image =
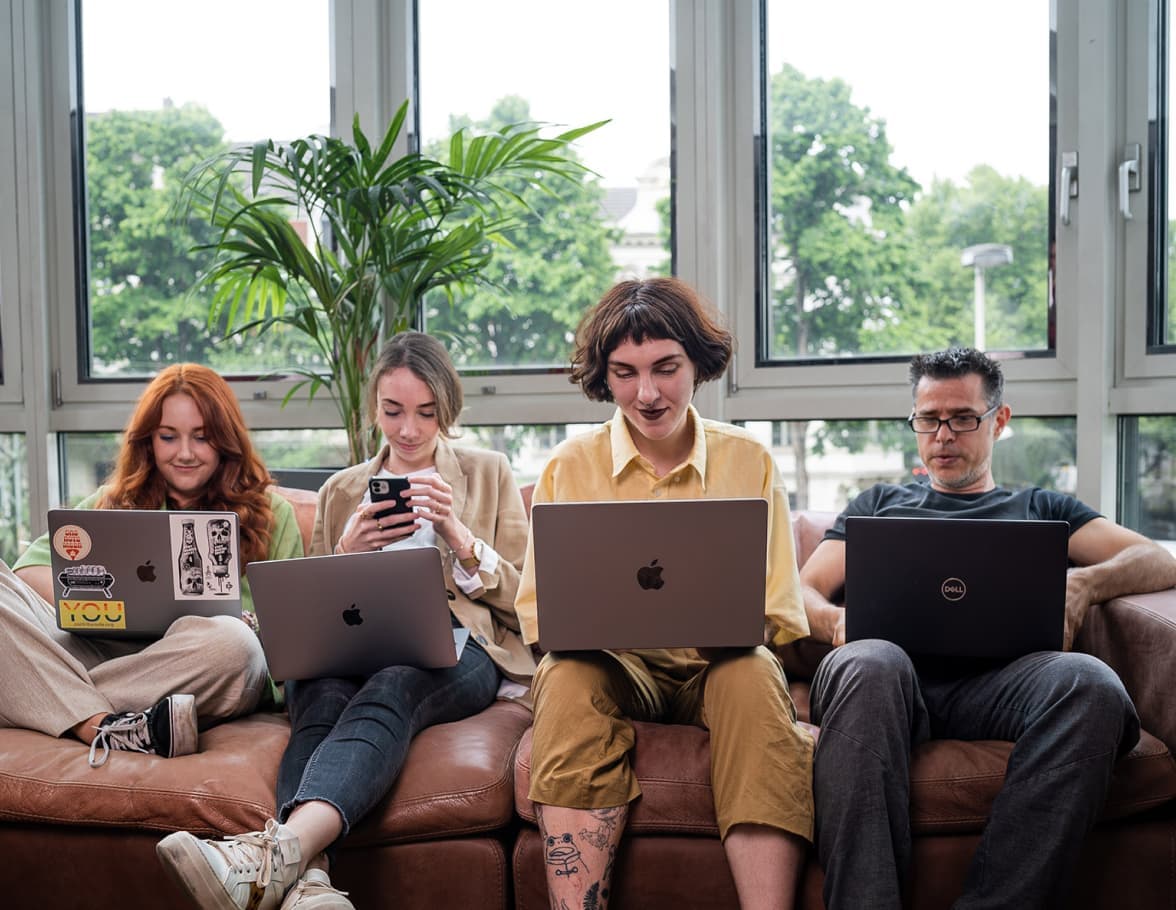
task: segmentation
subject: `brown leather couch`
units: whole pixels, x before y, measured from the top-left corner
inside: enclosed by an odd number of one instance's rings
[[[77,908],[186,906],[154,859],[154,844],[167,832],[184,828],[210,836],[259,828],[272,813],[277,765],[289,731],[283,715],[259,714],[202,732],[198,754],[172,759],[119,754],[97,770],[87,767],[85,745],[21,730],[0,730],[0,867],[4,908]],[[343,845],[333,877],[361,908],[547,908],[542,852],[525,786],[529,769],[529,714],[523,706],[501,701],[473,718],[429,729],[415,739],[402,775],[387,798]],[[1120,766],[1102,822],[1091,838],[1075,887],[1073,907],[1155,908],[1176,906],[1176,765],[1167,748],[1176,745],[1176,701],[1168,695],[1176,673],[1176,591],[1117,600],[1092,612],[1079,645],[1105,659],[1124,677],[1150,733]],[[708,779],[708,735],[698,728],[639,724],[634,760],[644,793],[633,809],[617,867],[613,907],[736,907],[735,892],[717,835]],[[1009,744],[942,742],[920,748],[915,764],[912,809],[917,835],[910,907],[946,908],[957,890],[1004,769]],[[832,515],[795,515],[799,559],[806,559]],[[820,867],[810,861],[802,881],[802,907],[820,909]],[[784,656],[797,679],[819,659],[819,650],[801,642]],[[314,495],[284,490],[294,503],[306,538],[313,518]],[[792,694],[806,717],[807,683],[795,680]]]

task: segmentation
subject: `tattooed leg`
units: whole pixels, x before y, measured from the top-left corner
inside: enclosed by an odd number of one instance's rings
[[[629,808],[624,805],[602,809],[574,809],[551,806],[536,806],[542,841],[551,910],[605,910],[608,905],[613,864]]]

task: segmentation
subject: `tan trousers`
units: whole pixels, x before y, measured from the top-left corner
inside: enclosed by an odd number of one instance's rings
[[[171,693],[194,694],[201,727],[254,710],[267,684],[265,658],[255,634],[236,617],[184,617],[174,623],[158,641],[101,639],[78,636],[57,629],[53,608],[15,575],[4,562],[0,560],[0,726],[36,730],[56,737],[96,714],[144,710]]]
[[[626,804],[641,794],[628,757],[635,740],[630,719],[699,725],[710,731],[711,780],[720,832],[724,838],[731,827],[743,823],[768,825],[812,840],[813,830],[812,768],[813,740],[795,721],[796,715],[779,662],[764,646],[737,657],[709,664],[690,651],[549,653],[541,661],[533,682],[534,714],[530,796],[536,803],[572,808],[602,808]]]

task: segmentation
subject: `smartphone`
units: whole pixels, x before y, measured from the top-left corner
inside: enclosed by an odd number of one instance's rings
[[[412,507],[408,501],[400,496],[401,492],[406,491],[411,485],[411,481],[406,477],[371,477],[369,481],[369,491],[372,502],[391,501],[391,507],[375,513],[374,517],[380,519],[395,514],[404,514],[413,512]]]

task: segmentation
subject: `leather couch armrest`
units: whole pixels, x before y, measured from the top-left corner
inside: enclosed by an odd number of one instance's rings
[[[1173,681],[1176,677],[1176,588],[1147,594],[1123,596],[1091,608],[1076,640],[1076,649],[1100,658],[1119,674],[1134,702],[1144,728],[1162,741],[1176,755],[1176,700],[1172,696]]]

